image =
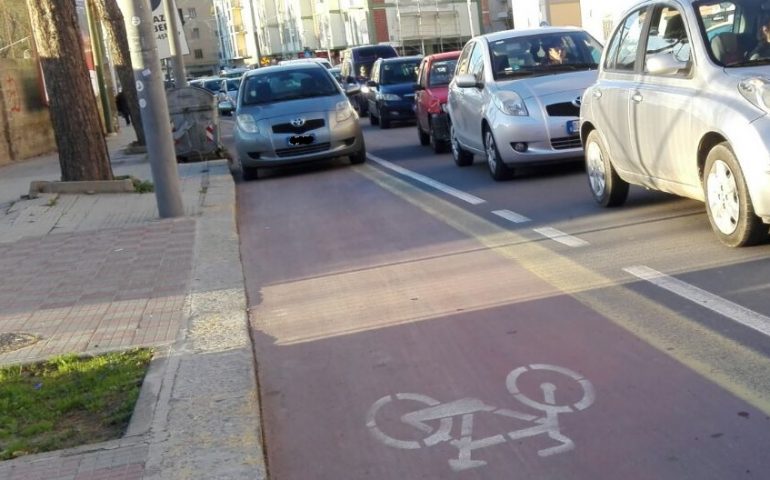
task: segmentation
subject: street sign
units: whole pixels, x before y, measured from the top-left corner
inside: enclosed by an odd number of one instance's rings
[[[168,37],[170,30],[168,26],[168,19],[166,18],[164,0],[151,0],[154,29],[156,37],[159,58],[163,59],[170,58],[171,56]],[[182,50],[182,54],[187,55],[190,53],[182,25],[181,19],[177,15],[176,20],[177,30],[180,36],[180,46]]]

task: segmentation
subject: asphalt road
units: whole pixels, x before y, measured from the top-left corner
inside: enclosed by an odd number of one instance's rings
[[[608,211],[593,204],[580,163],[527,171],[508,182],[494,183],[480,159],[472,167],[456,168],[449,155],[436,155],[418,144],[414,125],[376,131],[364,119],[370,162],[351,168],[344,159],[316,166],[271,171],[264,179],[238,183],[238,220],[260,385],[268,465],[272,479],[721,479],[770,477],[770,337],[770,244],[738,250],[722,247],[712,235],[701,203],[633,188],[626,206]],[[225,120],[225,143],[231,123]]]

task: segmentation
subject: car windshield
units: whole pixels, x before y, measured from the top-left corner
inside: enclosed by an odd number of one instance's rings
[[[702,36],[706,39],[706,47],[712,59],[719,65],[730,68],[770,64],[770,2],[763,0],[748,0],[716,1],[710,0],[695,3],[695,9],[702,32]]]
[[[409,60],[411,61],[387,62],[382,64],[380,78],[380,84],[385,85],[409,83],[415,83],[417,75],[417,70],[419,66],[420,60]]]
[[[359,79],[369,79],[370,77],[371,69],[375,61],[373,60],[369,62],[359,62],[358,65],[356,74]]]
[[[240,85],[240,79],[230,79],[228,80],[227,81],[227,91],[236,91],[239,89]]]
[[[244,90],[245,94],[243,100],[243,105],[251,105],[335,95],[340,93],[338,88],[325,70],[315,67],[310,68],[272,71],[249,76],[246,80],[246,84]]]
[[[221,88],[221,79],[210,79],[212,80],[207,80],[202,82],[201,86],[206,89],[212,92],[219,92]]]
[[[452,79],[455,69],[457,63],[456,59],[440,61],[432,63],[429,75],[429,86],[435,86],[448,85]]]
[[[489,42],[491,63],[495,80],[503,80],[532,75],[544,75],[559,71],[589,70],[597,68],[601,56],[602,46],[586,32],[574,31],[575,32],[552,33],[518,37],[513,37]]]

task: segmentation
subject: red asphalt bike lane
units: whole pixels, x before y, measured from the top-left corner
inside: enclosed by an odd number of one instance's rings
[[[279,176],[238,186],[241,245],[258,366],[266,452],[271,479],[722,479],[770,477],[770,420],[760,411],[638,339],[568,295],[561,294],[516,263],[503,258],[403,200],[380,188],[344,166],[300,175]],[[483,287],[500,301],[447,311],[446,306],[482,280],[489,283]],[[405,290],[397,275],[420,272],[424,262],[427,274],[415,283],[425,288],[419,297]],[[331,307],[367,327],[334,329],[325,310]],[[434,313],[410,321],[399,316],[421,301]],[[340,295],[340,304],[314,290],[319,284]],[[371,309],[348,298],[352,289],[368,299]],[[503,276],[489,277],[469,269],[469,260],[483,272],[506,272]]]

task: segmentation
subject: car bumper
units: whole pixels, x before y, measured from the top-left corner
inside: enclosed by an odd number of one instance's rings
[[[380,118],[393,121],[404,120],[411,120],[415,119],[414,103],[402,102],[385,102],[379,106],[379,112]]]
[[[496,118],[492,118],[493,131],[500,156],[504,163],[518,166],[530,164],[537,164],[562,161],[582,157],[584,153],[579,134],[568,131],[568,122],[579,120],[578,117],[516,117],[502,114],[500,111]],[[517,151],[513,146],[517,144],[523,144],[527,146],[524,151]]]
[[[265,135],[245,133],[236,128],[234,134],[237,152],[242,165],[246,167],[272,167],[317,161],[336,157],[347,156],[359,152],[364,145],[363,136],[357,118],[353,117],[352,121],[347,121],[342,124],[338,124],[333,130],[323,129],[312,132],[316,137],[313,143],[309,145],[289,147],[288,139],[292,134],[278,134],[272,133]]]

